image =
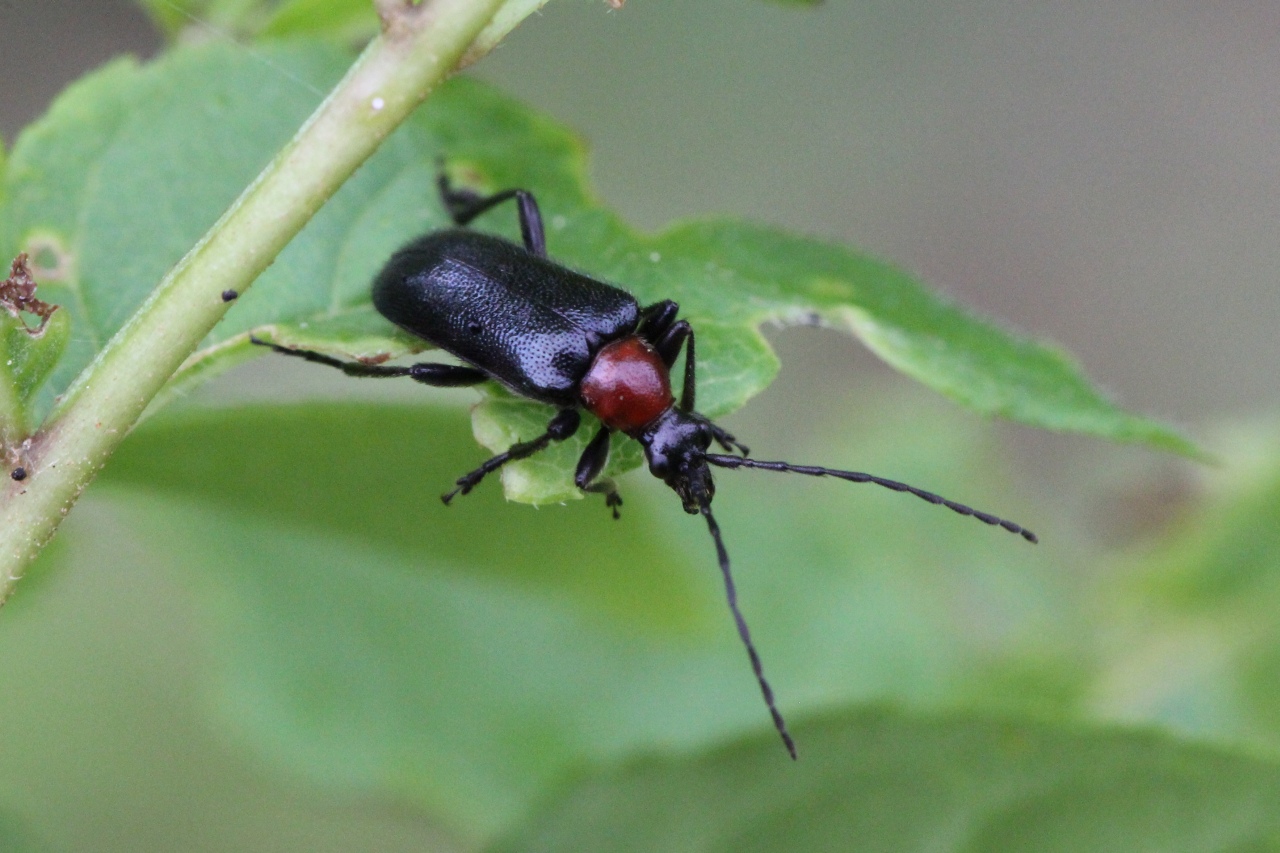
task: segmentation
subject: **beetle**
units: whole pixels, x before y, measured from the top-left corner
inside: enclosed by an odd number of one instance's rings
[[[577,433],[585,410],[601,422],[577,463],[573,482],[584,492],[602,494],[615,519],[623,502],[613,481],[600,476],[607,462],[611,433],[621,432],[640,442],[651,473],[676,491],[687,513],[703,516],[715,547],[730,610],[772,720],[790,756],[796,759],[796,747],[780,712],[741,611],[722,534],[711,509],[715,486],[710,467],[764,469],[875,484],[909,494],[1037,542],[1036,535],[1022,526],[909,485],[864,473],[750,458],[748,447],[695,410],[696,360],[694,331],[670,299],[643,308],[630,293],[549,260],[541,214],[533,194],[524,189],[511,189],[486,196],[451,184],[441,161],[436,188],[455,227],[428,233],[409,242],[390,258],[372,283],[372,303],[392,323],[460,359],[464,364],[424,363],[392,367],[344,361],[316,352],[249,338],[279,353],[334,367],[353,377],[407,377],[429,386],[454,387],[497,381],[519,395],[557,408],[542,435],[513,445],[462,476],[442,498],[445,504],[476,487],[485,477],[510,462],[528,457]],[[516,202],[523,245],[466,228],[477,216],[506,201]],[[683,381],[679,401],[673,396],[670,374],[683,350]],[[726,452],[709,452],[713,442]]]

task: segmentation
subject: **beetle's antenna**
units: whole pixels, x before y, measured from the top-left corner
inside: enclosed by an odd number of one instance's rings
[[[773,692],[764,674],[761,660],[753,644],[748,627],[738,607],[736,589],[731,573],[729,557],[718,526],[711,511],[709,497],[704,493],[697,496],[699,510],[706,520],[717,551],[719,564],[724,580],[727,600],[741,639],[747,650],[753,670],[776,728],[788,752],[794,761],[797,757],[796,746],[776,705]]]
[[[943,506],[961,515],[972,517],[986,524],[1000,527],[1007,531],[1020,535],[1029,542],[1037,544],[1038,538],[1033,532],[1015,523],[950,500],[936,494],[899,482],[864,473],[831,469],[815,466],[794,465],[786,462],[764,461],[729,455],[703,453],[706,461],[719,467],[733,469],[743,467],[804,474],[811,476],[829,476],[857,483],[873,483],[895,491],[909,493],[933,504]]]

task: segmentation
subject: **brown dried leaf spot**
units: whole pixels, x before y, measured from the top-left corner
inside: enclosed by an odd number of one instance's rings
[[[50,317],[59,306],[50,304],[35,297],[37,284],[30,270],[28,254],[24,252],[17,255],[12,263],[9,277],[0,284],[0,305],[14,317],[19,319],[22,311],[41,317],[40,326],[36,329],[27,329],[34,334],[42,332]]]

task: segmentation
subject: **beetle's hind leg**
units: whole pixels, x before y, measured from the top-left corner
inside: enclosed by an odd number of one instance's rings
[[[504,452],[489,459],[478,468],[464,475],[456,480],[456,488],[442,496],[442,500],[447,506],[457,494],[465,495],[481,482],[485,476],[509,462],[526,458],[544,449],[553,441],[562,441],[575,434],[580,424],[580,415],[576,409],[563,409],[550,422],[544,434],[528,442],[517,443]]]
[[[533,194],[523,189],[511,189],[488,196],[483,196],[473,190],[453,187],[441,160],[437,175],[437,185],[444,207],[457,226],[464,227],[477,217],[498,204],[511,199],[516,199],[523,242],[527,251],[539,257],[547,257],[544,227],[539,208]]]
[[[405,366],[393,366],[371,365],[360,362],[348,362],[314,351],[287,347],[265,341],[250,334],[250,341],[255,344],[268,347],[277,353],[297,357],[313,363],[321,364],[339,369],[346,375],[361,378],[378,378],[409,377],[421,383],[437,387],[459,387],[479,384],[489,379],[488,375],[475,368],[465,366],[434,363],[421,363]]]
[[[597,479],[607,462],[609,451],[611,431],[603,425],[587,446],[579,460],[575,474],[575,483],[580,490],[589,493],[604,494],[607,508],[611,510],[615,520],[620,518],[619,508],[623,502],[612,479]]]

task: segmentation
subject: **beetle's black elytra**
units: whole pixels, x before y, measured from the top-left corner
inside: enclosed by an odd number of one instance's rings
[[[457,227],[421,235],[394,254],[374,280],[372,295],[376,309],[398,326],[464,361],[464,365],[424,363],[401,367],[346,362],[315,352],[284,347],[250,337],[280,353],[331,366],[355,377],[408,377],[429,386],[467,386],[494,379],[523,396],[558,408],[541,437],[514,445],[458,479],[453,490],[441,496],[446,504],[507,463],[530,456],[577,433],[584,409],[602,421],[577,463],[574,483],[585,492],[602,494],[616,519],[622,500],[612,480],[599,478],[608,458],[610,433],[618,430],[641,442],[650,472],[676,491],[686,512],[703,516],[713,539],[731,613],[777,731],[793,760],[797,753],[738,605],[727,550],[711,508],[715,488],[710,468],[754,468],[871,483],[913,495],[1037,542],[1035,535],[1019,525],[905,484],[863,473],[751,459],[736,438],[695,411],[696,370],[695,335],[688,321],[677,319],[679,305],[668,299],[644,308],[628,292],[560,266],[547,258],[542,218],[533,194],[516,188],[488,196],[452,187],[442,167],[436,183],[444,205]],[[523,246],[464,228],[479,215],[507,199],[517,202]],[[683,349],[686,358],[679,402],[671,391],[670,373]],[[708,452],[714,442],[726,453]]]

